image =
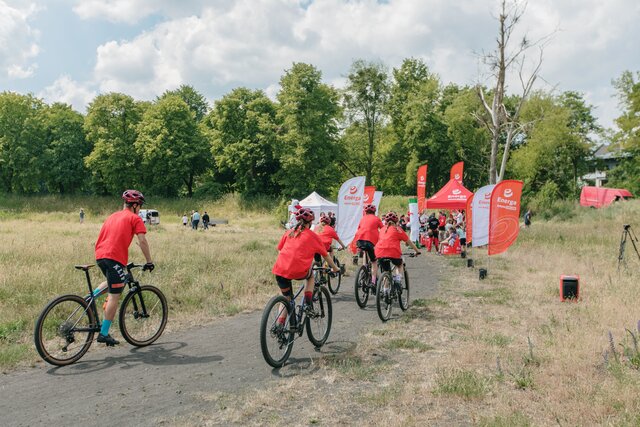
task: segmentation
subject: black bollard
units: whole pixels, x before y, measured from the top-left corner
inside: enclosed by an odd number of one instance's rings
[[[484,280],[486,278],[487,274],[487,269],[483,268],[480,268],[479,271],[479,278],[480,280]]]
[[[473,259],[469,258],[468,260],[467,258],[467,267],[472,268],[474,265]]]

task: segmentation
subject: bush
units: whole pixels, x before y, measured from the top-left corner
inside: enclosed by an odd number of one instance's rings
[[[568,220],[576,216],[576,200],[562,200],[558,186],[555,182],[549,181],[542,186],[538,193],[530,199],[529,206],[534,214],[542,219],[548,220],[553,218],[560,220]]]

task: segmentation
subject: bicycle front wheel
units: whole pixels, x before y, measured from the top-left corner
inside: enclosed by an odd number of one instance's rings
[[[391,273],[385,272],[380,278],[377,285],[376,300],[376,305],[378,314],[381,320],[385,323],[391,317],[392,305],[393,282]]]
[[[291,306],[289,301],[282,294],[274,297],[267,303],[262,316],[260,328],[260,343],[263,356],[266,362],[271,366],[275,368],[279,368],[283,366],[291,353],[293,345],[293,337],[294,333],[291,329],[290,324],[291,315],[290,310]]]
[[[326,288],[320,287],[316,289],[313,301],[314,301],[314,312],[313,316],[307,316],[306,321],[306,325],[307,335],[311,343],[316,347],[320,347],[324,345],[329,336],[332,323],[332,305],[330,295]]]
[[[365,308],[369,297],[369,283],[370,279],[367,270],[366,266],[361,266],[356,275],[355,282],[355,294],[357,305],[361,308]]]
[[[36,322],[34,333],[35,346],[40,356],[47,362],[53,365],[60,366],[68,365],[77,361],[87,352],[93,340],[94,334],[97,330],[97,321],[95,313],[84,299],[76,295],[63,295],[51,301],[43,310]]]
[[[330,275],[326,275],[328,276],[328,287],[330,291],[333,295],[337,294],[341,284],[342,274],[343,273],[341,272],[336,274],[336,276],[332,278]],[[337,267],[341,269],[342,272],[342,270],[342,266],[337,258],[337,257],[334,256],[333,260]]]
[[[405,264],[404,269],[404,280],[401,287],[399,298],[399,305],[402,311],[406,311],[409,307],[409,295],[410,297],[409,288],[409,277]]]
[[[167,322],[168,314],[168,307],[166,299],[163,293],[156,287],[149,285],[139,286],[139,289],[129,292],[124,299],[120,309],[119,318],[120,331],[125,340],[132,345],[140,347],[150,345],[160,337],[164,330]]]

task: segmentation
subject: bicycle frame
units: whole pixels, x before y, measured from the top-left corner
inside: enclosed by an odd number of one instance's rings
[[[97,322],[95,327],[83,328],[74,328],[74,331],[83,332],[99,332],[101,329],[101,323],[96,304],[96,298],[108,291],[108,287],[103,289],[99,294],[95,295],[93,293],[93,289],[91,280],[88,269],[84,270],[89,292],[89,295],[86,299],[89,305],[87,309],[92,311]],[[135,280],[132,273],[132,268],[137,268],[142,266],[131,263],[126,266],[127,270],[127,276],[125,279],[125,284],[129,288],[128,293],[136,292],[140,289],[139,281]],[[140,303],[142,310],[141,316],[148,317],[144,301],[141,297],[140,299]],[[132,299],[133,305],[135,311],[138,312],[138,304],[136,299]]]

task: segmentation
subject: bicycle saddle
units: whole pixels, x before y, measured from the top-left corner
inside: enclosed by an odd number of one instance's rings
[[[94,264],[89,264],[91,265],[75,265],[74,268],[80,270],[87,271],[91,268],[95,266]]]

